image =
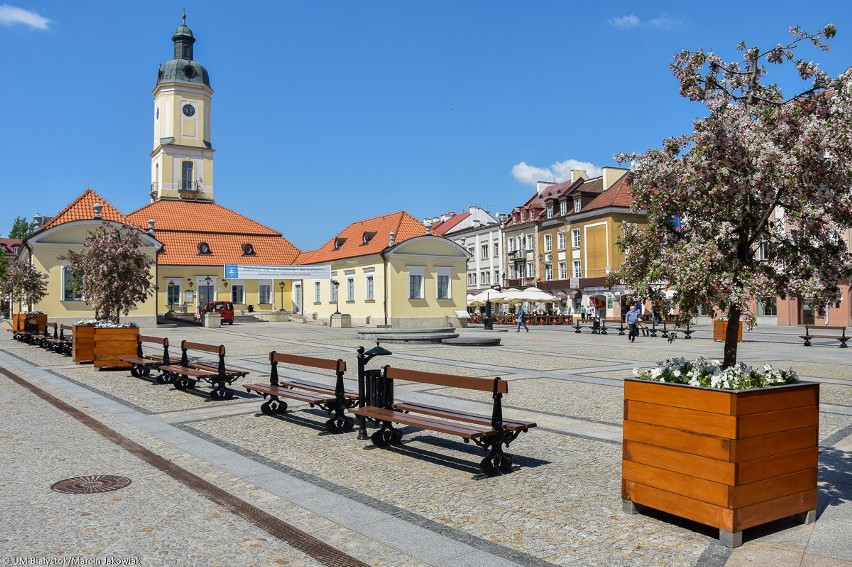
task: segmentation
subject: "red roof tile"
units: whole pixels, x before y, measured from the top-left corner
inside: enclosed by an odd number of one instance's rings
[[[449,231],[454,228],[460,223],[471,215],[469,211],[464,213],[457,214],[444,221],[432,226],[432,233],[438,236],[444,236]]]
[[[395,232],[395,244],[411,238],[421,236],[426,233],[422,223],[405,211],[398,212],[356,222],[348,226],[320,248],[313,251],[303,252],[296,260],[296,264],[309,264],[330,262],[339,259],[356,257],[379,253],[387,248],[389,244],[389,232]],[[368,238],[364,244],[365,234]]]
[[[92,189],[89,188],[56,215],[41,228],[38,232],[69,222],[81,220],[90,220],[94,218],[93,205],[99,203],[102,205],[101,218],[106,221],[112,221],[127,224],[128,220],[123,214],[110,203]]]
[[[608,189],[603,191],[588,204],[583,210],[584,212],[608,207],[623,207],[628,208],[632,207],[634,200],[630,191],[630,183],[632,179],[632,174],[628,173],[621,177]]]
[[[161,265],[223,266],[226,262],[250,265],[291,265],[299,254],[298,249],[278,232],[231,210],[212,202],[181,201],[161,199],[130,213],[127,218],[134,226],[147,230],[149,218],[155,219],[155,237],[165,245],[157,261]],[[202,254],[198,251],[201,242],[208,244],[210,254]],[[254,254],[246,255],[243,250],[243,244],[251,244]]]

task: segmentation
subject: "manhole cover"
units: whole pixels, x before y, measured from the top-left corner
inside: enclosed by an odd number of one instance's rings
[[[76,494],[88,494],[108,492],[120,489],[127,486],[132,482],[129,478],[111,475],[93,475],[72,478],[60,481],[51,486],[52,490],[63,493]]]

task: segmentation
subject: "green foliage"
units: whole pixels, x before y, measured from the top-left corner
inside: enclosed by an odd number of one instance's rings
[[[23,217],[16,217],[13,222],[12,228],[10,230],[8,238],[17,239],[26,239],[34,233],[37,227],[34,222],[30,223]]]
[[[39,272],[28,263],[18,260],[7,268],[0,280],[0,295],[11,297],[13,302],[28,303],[34,304],[39,302],[46,296],[48,276]]]

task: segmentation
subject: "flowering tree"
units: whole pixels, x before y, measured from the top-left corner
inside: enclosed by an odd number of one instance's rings
[[[648,211],[648,226],[626,225],[619,243],[627,258],[614,277],[629,284],[642,295],[651,295],[662,281],[674,289],[673,299],[683,317],[689,317],[698,306],[712,313],[716,307],[728,318],[723,367],[736,364],[738,331],[742,321],[752,327],[756,320],[749,303],[765,296],[798,296],[818,307],[838,298],[840,284],[852,278],[852,258],[841,233],[852,223],[852,67],[833,79],[813,63],[795,58],[794,51],[805,43],[828,52],[825,42],[836,34],[832,24],[814,34],[791,28],[792,41],[766,50],[739,44],[743,62],[727,62],[714,53],[681,51],[671,66],[683,96],[704,104],[710,113],[694,121],[692,134],[664,140],[662,149],[650,149],[644,154],[619,154],[617,160],[635,163],[632,186],[635,208]],[[781,65],[792,63],[806,85],[797,95],[786,98],[777,84],[766,83],[766,63]]]
[[[153,293],[150,269],[154,262],[152,258],[141,250],[143,242],[137,230],[126,226],[120,228],[104,223],[86,238],[82,252],[68,251],[67,256],[59,256],[59,260],[67,260],[73,281],[77,282],[78,291],[85,299],[86,303],[94,308],[96,318],[106,318],[118,323],[121,314],[127,315],[137,302],[143,301]]]
[[[21,261],[16,261],[7,268],[4,273],[0,274],[0,295],[11,298],[13,307],[15,302],[24,303],[39,303],[47,293],[47,282],[48,278],[46,274],[41,273],[28,263]]]

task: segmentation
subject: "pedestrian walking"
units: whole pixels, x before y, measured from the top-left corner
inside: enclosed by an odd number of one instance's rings
[[[526,313],[522,306],[520,307],[517,314],[517,328],[516,332],[519,332],[522,325],[528,333],[529,330],[525,319]]]
[[[586,322],[586,307],[585,305],[581,305],[580,311],[581,317],[582,322]]]
[[[636,309],[636,305],[631,305],[629,310],[626,315],[626,321],[628,325],[629,330],[628,335],[630,342],[635,342],[635,338],[638,336],[638,332],[639,314]]]

